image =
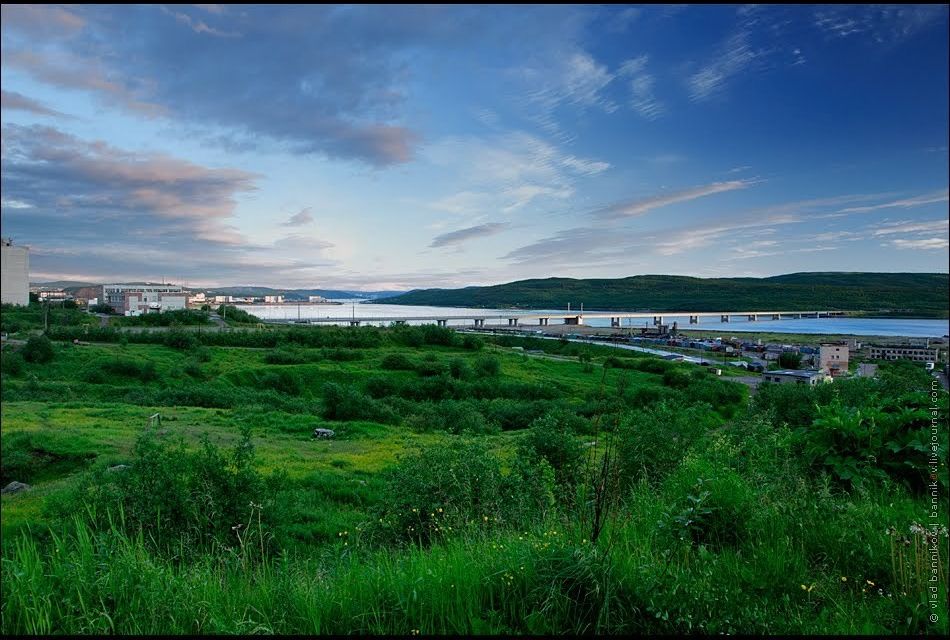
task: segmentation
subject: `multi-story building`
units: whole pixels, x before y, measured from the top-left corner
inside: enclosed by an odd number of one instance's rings
[[[130,284],[111,284],[103,285],[102,302],[110,306],[117,311],[129,316],[136,316],[145,313],[187,309],[188,296],[180,286],[160,284],[142,283],[132,283]]]
[[[886,345],[879,345],[871,344],[869,347],[869,359],[874,360],[905,360],[927,362],[936,362],[940,361],[943,354],[938,346],[906,344]]]
[[[24,306],[29,306],[29,253],[27,247],[13,245],[11,240],[5,238],[0,241],[0,303]]]
[[[813,386],[825,380],[826,378],[825,374],[820,371],[814,370],[777,370],[773,371],[768,371],[763,374],[764,381],[780,384],[807,384]]]
[[[833,343],[822,343],[819,352],[819,369],[833,376],[847,373],[849,369],[849,345],[845,342],[835,342]]]
[[[265,295],[264,298],[264,302],[270,304],[282,304],[284,301],[284,295]]]

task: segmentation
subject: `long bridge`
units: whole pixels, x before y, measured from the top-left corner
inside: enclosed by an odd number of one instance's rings
[[[581,325],[590,319],[610,319],[612,327],[621,327],[622,319],[651,319],[655,326],[663,324],[664,317],[689,317],[689,324],[698,324],[700,318],[718,318],[720,322],[727,323],[733,318],[741,318],[748,321],[810,318],[844,317],[847,312],[841,311],[741,311],[703,312],[689,311],[667,312],[619,312],[615,311],[577,312],[530,312],[520,313],[514,311],[505,313],[438,315],[387,317],[335,317],[315,318],[295,321],[287,320],[268,320],[272,322],[296,322],[308,324],[348,324],[352,326],[386,323],[405,324],[409,322],[434,323],[445,327],[450,322],[470,322],[475,327],[483,327],[489,322],[514,327],[525,325],[548,326],[552,319],[566,325]]]

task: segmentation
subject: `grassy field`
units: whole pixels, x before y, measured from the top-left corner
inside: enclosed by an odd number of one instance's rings
[[[881,381],[858,380],[816,389],[762,386],[751,405],[744,386],[717,379],[702,368],[602,346],[514,337],[475,338],[436,328],[278,329],[242,332],[85,333],[106,341],[73,345],[65,328],[51,345],[40,339],[3,351],[2,482],[27,482],[30,490],[2,496],[2,632],[11,634],[200,633],[550,634],[561,633],[945,633],[944,611],[932,624],[929,584],[946,603],[947,530],[928,538],[927,464],[929,375],[915,367],[886,366]],[[933,540],[939,562],[931,583],[927,545]],[[945,462],[938,466],[943,514],[947,487]],[[329,441],[310,437],[317,426],[337,432]],[[946,458],[946,423],[937,450]],[[947,394],[937,394],[943,417]]]

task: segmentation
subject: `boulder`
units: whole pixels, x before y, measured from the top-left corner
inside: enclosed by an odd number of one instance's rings
[[[31,489],[30,485],[16,481],[12,481],[0,490],[1,494],[17,493]]]
[[[126,470],[129,466],[130,465],[121,464],[113,466],[112,466],[108,468],[109,473],[110,472],[117,472]]]
[[[328,439],[334,437],[335,433],[332,429],[319,428],[315,428],[313,432],[313,438]]]

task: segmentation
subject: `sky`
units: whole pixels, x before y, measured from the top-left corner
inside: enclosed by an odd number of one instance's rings
[[[31,281],[162,280],[194,286],[256,285],[277,287],[395,290],[492,284],[539,277],[611,278],[643,274],[674,274],[704,277],[763,276],[809,271],[948,272],[948,14],[947,5],[645,6],[347,6],[155,5],[142,6],[2,5],[2,234],[30,248]]]

